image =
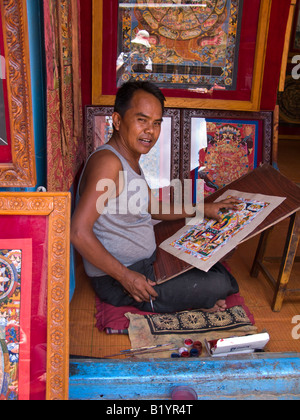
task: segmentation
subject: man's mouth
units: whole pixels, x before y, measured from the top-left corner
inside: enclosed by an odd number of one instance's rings
[[[151,144],[152,141],[148,139],[140,139],[140,141],[147,144]]]

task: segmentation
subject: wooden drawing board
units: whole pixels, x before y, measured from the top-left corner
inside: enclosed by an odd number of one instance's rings
[[[294,183],[282,175],[269,164],[264,164],[249,173],[243,177],[224,187],[205,199],[205,202],[213,202],[227,190],[232,189],[257,194],[262,194],[286,197],[286,200],[279,206],[250,234],[239,243],[243,242],[261,233],[300,210],[300,188]],[[193,268],[193,266],[173,256],[159,247],[159,245],[175,233],[185,225],[185,219],[174,222],[163,222],[155,226],[156,239],[158,247],[157,252],[157,258],[154,266],[157,282],[160,283],[171,279],[176,276]]]

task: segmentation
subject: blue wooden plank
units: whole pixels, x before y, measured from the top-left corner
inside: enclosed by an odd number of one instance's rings
[[[184,360],[180,359],[168,360],[164,359],[160,360],[131,361],[127,360],[71,360],[70,367],[69,396],[70,400],[128,400],[132,399],[149,400],[169,400],[174,387],[183,385],[193,387],[198,395],[198,399],[300,399],[300,361],[299,354],[290,353],[284,354],[256,354],[232,358]]]

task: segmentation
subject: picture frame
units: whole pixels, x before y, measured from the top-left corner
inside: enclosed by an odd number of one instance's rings
[[[248,30],[241,34],[241,41],[237,80],[237,89],[233,91],[214,90],[207,93],[193,92],[189,90],[162,89],[167,99],[166,107],[216,109],[222,109],[248,111],[258,111],[260,107],[261,94],[268,32],[272,0],[258,0],[252,1],[244,0],[243,19],[248,24],[241,27]],[[118,19],[118,1],[114,0],[108,3],[101,0],[93,0],[93,19],[92,72],[92,103],[96,105],[112,105],[117,90],[115,82],[118,38],[113,28],[116,28]],[[252,39],[248,45],[247,40]]]
[[[182,119],[183,130],[182,145],[182,170],[184,179],[204,179],[204,191],[207,195],[239,178],[258,166],[262,163],[272,163],[273,112],[248,112],[212,110],[184,109]],[[194,184],[194,200],[197,193]]]
[[[44,400],[68,400],[69,364],[69,285],[70,263],[70,225],[71,197],[70,193],[40,193],[2,192],[0,196],[0,244],[2,250],[22,250],[22,258],[19,262],[23,262],[23,256],[27,258],[27,268],[22,266],[20,286],[22,291],[23,275],[27,277],[25,302],[22,295],[19,309],[15,308],[14,313],[19,311],[22,323],[22,314],[27,311],[27,324],[18,326],[27,342],[27,355],[26,360],[22,360],[21,347],[19,357],[21,363],[26,364],[19,372],[19,378],[14,377],[13,388],[27,384],[27,390],[19,389],[20,395],[29,395],[29,399]],[[9,302],[3,302],[0,291],[0,326],[9,320]],[[10,393],[9,380],[5,387],[0,388],[1,397],[5,400],[5,393]],[[24,369],[30,377],[30,384],[23,379]],[[5,277],[5,267],[1,266],[1,279]],[[32,292],[28,293],[27,286],[31,287]],[[24,241],[28,243],[23,247]],[[15,299],[17,288],[14,292]],[[20,345],[22,340],[21,334]]]
[[[151,189],[162,191],[163,188],[168,188],[168,184],[171,180],[180,178],[181,171],[180,168],[180,136],[181,110],[174,108],[165,108],[160,138],[155,146],[148,155],[142,157],[140,163]],[[100,146],[108,141],[112,133],[112,122],[110,117],[113,113],[113,107],[107,106],[98,106],[90,105],[85,107],[85,125],[86,153],[88,157]]]
[[[19,188],[34,187],[36,184],[36,171],[32,109],[30,66],[28,33],[27,12],[26,0],[12,0],[9,2],[1,2],[0,9],[0,31],[1,75],[0,82],[4,93],[1,98],[1,108],[5,113],[5,118],[2,114],[2,122],[6,122],[6,129],[7,139],[0,146],[1,150],[0,157],[0,187],[7,188]]]
[[[290,56],[292,56],[300,53],[300,2],[296,0],[295,1],[295,6],[294,17],[292,25],[290,41]]]

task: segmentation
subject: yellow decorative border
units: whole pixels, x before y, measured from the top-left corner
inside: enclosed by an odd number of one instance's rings
[[[69,368],[69,284],[70,262],[70,228],[71,206],[71,193],[0,193],[0,217],[3,215],[36,215],[48,217],[48,305],[47,312],[48,316],[47,331],[47,367],[46,400],[68,400]]]
[[[8,102],[10,126],[12,163],[1,163],[1,156],[0,159],[0,187],[10,188],[11,187],[34,187],[36,184],[36,172],[32,114],[31,90],[29,51],[28,34],[27,11],[26,0],[2,0],[0,4],[3,31],[4,47],[4,52],[6,64],[6,71]]]
[[[229,100],[225,100],[194,98],[177,98],[167,97],[166,106],[176,108],[222,109],[228,110],[247,111],[260,111],[260,106],[266,54],[270,20],[272,0],[261,0],[260,14],[259,18],[257,34],[256,48],[251,95],[250,101]],[[92,53],[92,105],[103,105],[110,106],[114,105],[115,96],[111,95],[102,95],[102,68],[103,62],[101,53],[103,44],[102,36],[103,28],[103,0],[93,0],[93,30]]]

